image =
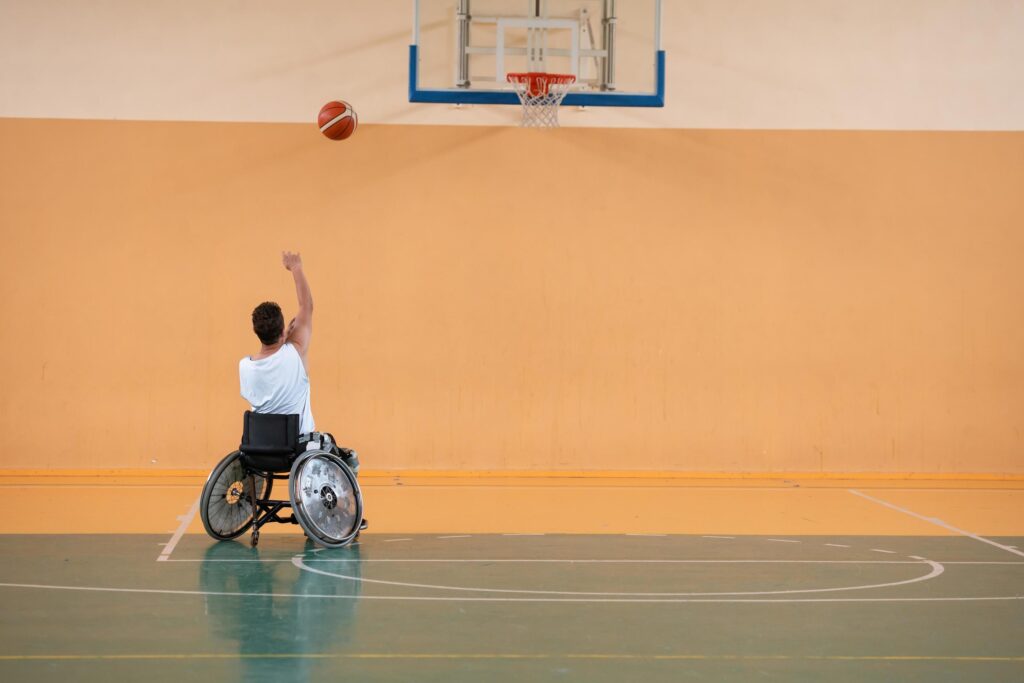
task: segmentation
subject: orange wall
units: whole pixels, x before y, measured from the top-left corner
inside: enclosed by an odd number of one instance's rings
[[[244,402],[238,397],[237,359],[256,348],[247,317],[254,304],[272,297],[294,311],[292,285],[277,256],[284,247],[303,251],[317,306],[311,361],[314,412],[319,424],[362,452],[366,469],[614,469],[716,471],[1024,472],[1024,326],[1023,133],[813,132],[569,129],[543,132],[484,127],[363,126],[348,143],[327,143],[311,125],[69,121],[0,119],[0,313],[4,321],[0,341],[0,466],[27,468],[205,468],[237,442]]]

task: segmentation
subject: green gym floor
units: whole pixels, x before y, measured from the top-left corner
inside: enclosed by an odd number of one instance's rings
[[[356,545],[340,550],[317,550],[292,526],[270,526],[255,550],[246,541],[216,543],[203,534],[195,515],[195,480],[150,487],[131,481],[108,483],[7,478],[0,486],[13,511],[0,525],[0,681],[446,681],[821,681],[1024,681],[1024,486],[1019,482],[858,483],[856,490],[841,482],[645,482],[611,486],[593,482],[471,483],[368,481],[363,485],[372,526]],[[45,515],[29,514],[41,500],[60,502]]]

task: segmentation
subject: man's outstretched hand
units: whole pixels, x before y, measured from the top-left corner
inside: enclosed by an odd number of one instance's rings
[[[282,254],[282,261],[285,268],[290,271],[302,268],[302,262],[300,253],[295,253],[284,251]]]

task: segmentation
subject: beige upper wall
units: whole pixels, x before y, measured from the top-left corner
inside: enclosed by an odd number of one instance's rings
[[[512,107],[479,107],[457,110],[447,105],[411,105],[407,100],[407,47],[411,37],[411,0],[268,2],[181,0],[34,1],[0,0],[0,116],[13,117],[301,122],[312,119],[322,102],[340,96],[354,103],[363,122],[471,125],[513,123],[518,115]],[[566,111],[562,124],[576,126],[722,128],[1023,130],[1024,118],[1024,0],[664,0],[662,43],[668,55],[666,108]]]

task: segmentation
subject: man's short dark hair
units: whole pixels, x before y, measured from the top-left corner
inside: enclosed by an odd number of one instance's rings
[[[263,302],[254,309],[252,313],[253,330],[264,345],[271,345],[278,342],[284,330],[284,323],[283,316],[280,306],[274,302]]]

